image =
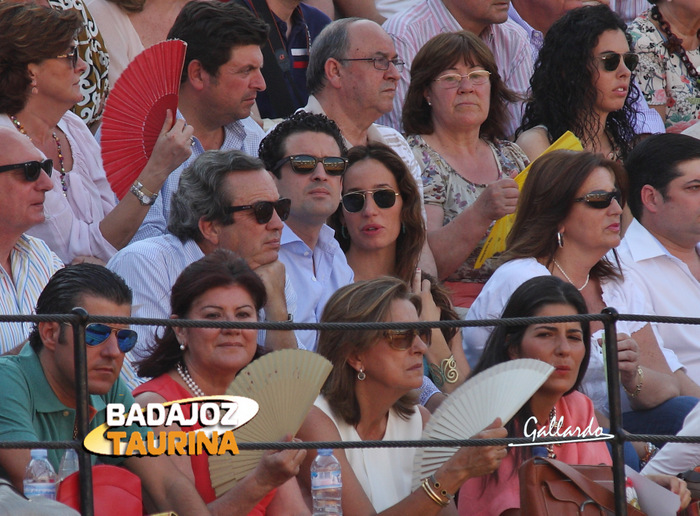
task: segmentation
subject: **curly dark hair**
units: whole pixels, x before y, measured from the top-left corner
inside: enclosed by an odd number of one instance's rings
[[[286,152],[286,140],[291,135],[303,132],[314,132],[327,134],[335,140],[343,157],[347,156],[348,151],[341,133],[335,122],[324,115],[310,113],[303,111],[299,111],[283,121],[273,128],[261,142],[259,146],[258,156],[263,162],[266,169],[272,173],[279,179],[281,175],[278,169],[273,168],[283,158]]]
[[[31,77],[28,68],[29,63],[37,63],[65,53],[77,36],[78,31],[82,28],[82,20],[79,14],[72,10],[55,10],[51,8],[23,2],[0,2],[0,99],[0,113],[13,115],[24,109],[30,94]]]
[[[428,104],[424,94],[439,75],[462,60],[470,66],[480,66],[490,72],[490,103],[488,116],[480,129],[480,136],[493,142],[498,138],[502,139],[506,137],[506,127],[508,119],[507,103],[519,100],[519,96],[506,87],[499,73],[493,54],[481,39],[466,30],[452,33],[443,33],[432,38],[418,51],[411,66],[411,80],[404,104],[402,117],[405,134],[432,134],[434,130],[432,116],[432,109]]]
[[[627,195],[627,177],[623,166],[619,163],[605,158],[599,154],[566,150],[556,150],[546,154],[535,160],[529,172],[518,201],[515,220],[506,240],[506,251],[498,258],[502,262],[522,258],[535,258],[543,260],[546,267],[551,265],[558,247],[556,234],[558,226],[568,215],[572,208],[577,191],[595,169],[600,167],[607,168],[614,176],[616,185],[622,193],[622,206],[624,206]],[[614,265],[604,255],[589,272],[592,278],[622,278],[619,263]]]
[[[269,26],[249,10],[232,2],[206,1],[193,0],[185,5],[178,15],[168,34],[168,39],[180,39],[187,43],[186,55],[181,79],[183,83],[187,80],[189,63],[194,60],[199,61],[206,72],[212,76],[217,76],[220,67],[231,59],[231,52],[234,47],[249,45],[263,46],[267,42]]]
[[[626,25],[619,16],[606,5],[580,7],[570,11],[552,25],[545,37],[543,46],[539,53],[531,80],[531,99],[526,106],[522,124],[515,135],[539,125],[545,125],[551,142],[570,129],[580,140],[586,149],[597,132],[598,116],[593,110],[598,92],[593,85],[598,72],[592,51],[598,43],[601,34],[607,31],[622,31],[630,44],[632,39],[626,32]],[[636,111],[633,105],[641,95],[631,75],[629,92],[623,108],[608,114],[605,125],[614,145],[619,149],[623,159],[631,149],[631,143],[635,135]]]
[[[354,146],[348,153],[348,167],[346,174],[350,172],[354,164],[367,160],[375,160],[387,168],[396,180],[403,203],[400,218],[403,228],[396,241],[396,259],[394,275],[406,282],[410,283],[420,256],[426,236],[426,228],[421,212],[420,195],[414,179],[402,159],[389,147],[380,143],[371,143],[366,146]],[[329,218],[328,223],[335,231],[335,236],[344,252],[347,252],[351,245],[349,235],[343,235],[341,219],[343,207],[341,203],[335,213]],[[342,192],[346,193],[345,184]]]
[[[187,266],[179,276],[172,288],[171,297],[171,314],[180,318],[187,318],[194,302],[211,289],[235,285],[240,286],[251,296],[257,313],[265,305],[267,300],[265,287],[260,278],[248,265],[244,260],[231,251],[224,249],[219,249]],[[142,377],[157,377],[173,369],[183,359],[184,351],[180,349],[173,327],[168,326],[162,337],[158,337],[145,358],[137,362],[138,374]],[[257,350],[255,358],[262,352]]]

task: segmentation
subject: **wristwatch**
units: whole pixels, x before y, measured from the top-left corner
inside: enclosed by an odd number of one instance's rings
[[[143,184],[139,181],[135,180],[130,189],[130,193],[134,194],[139,201],[141,205],[146,206],[150,206],[154,204],[158,196],[158,193],[154,193],[145,188]]]

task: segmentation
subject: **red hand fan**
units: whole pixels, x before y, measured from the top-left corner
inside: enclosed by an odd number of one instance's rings
[[[103,163],[107,178],[113,190],[119,199],[124,197],[145,166],[150,157],[165,120],[167,108],[175,115],[178,103],[178,95],[187,44],[180,40],[169,40],[154,45],[145,50],[132,61],[117,80],[107,99],[103,118],[101,143]]]

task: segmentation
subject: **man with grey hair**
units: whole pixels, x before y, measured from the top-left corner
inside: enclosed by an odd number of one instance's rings
[[[395,129],[374,123],[380,116],[391,111],[398,81],[404,64],[397,54],[390,36],[375,22],[359,18],[344,18],[331,23],[318,36],[311,50],[307,76],[307,86],[310,94],[308,104],[302,110],[313,113],[326,115],[338,125],[348,148],[373,142],[384,143],[393,149],[405,163],[414,178],[422,199],[421,170],[406,139]],[[426,241],[420,261],[420,268],[437,276],[434,259]]]
[[[287,321],[296,303],[296,297],[287,281],[284,266],[278,259],[283,222],[289,214],[290,204],[289,199],[280,199],[275,183],[261,161],[240,151],[207,151],[200,156],[183,172],[177,189],[173,196],[167,233],[131,244],[120,251],[108,262],[107,267],[123,277],[134,293],[134,317],[166,318],[170,316],[170,290],[176,279],[186,266],[219,248],[225,248],[237,253],[254,269],[264,282],[268,297],[264,315],[268,321]],[[265,334],[265,345],[270,348],[297,347],[296,340],[292,331],[270,331]],[[127,359],[136,361],[154,341],[156,327],[136,327],[140,342]],[[132,385],[139,381],[127,372],[126,378]]]

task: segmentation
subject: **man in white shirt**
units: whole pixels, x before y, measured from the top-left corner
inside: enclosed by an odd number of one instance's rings
[[[625,163],[630,181],[629,205],[634,218],[618,250],[621,260],[632,271],[625,276],[625,281],[633,281],[645,292],[654,314],[662,316],[698,317],[700,306],[700,141],[688,136],[676,134],[658,134],[650,137],[638,145],[630,154]],[[675,352],[687,372],[686,381],[700,382],[700,325],[658,324],[658,329],[666,346]]]
[[[391,38],[379,25],[372,21],[355,18],[345,18],[331,23],[318,36],[311,51],[307,77],[307,83],[310,95],[304,111],[325,115],[338,125],[347,148],[372,142],[382,143],[392,148],[405,163],[415,180],[422,200],[423,187],[420,168],[406,139],[396,129],[374,123],[380,116],[391,111],[403,63],[397,53]],[[437,270],[426,240],[419,265],[421,269],[437,276]]]

